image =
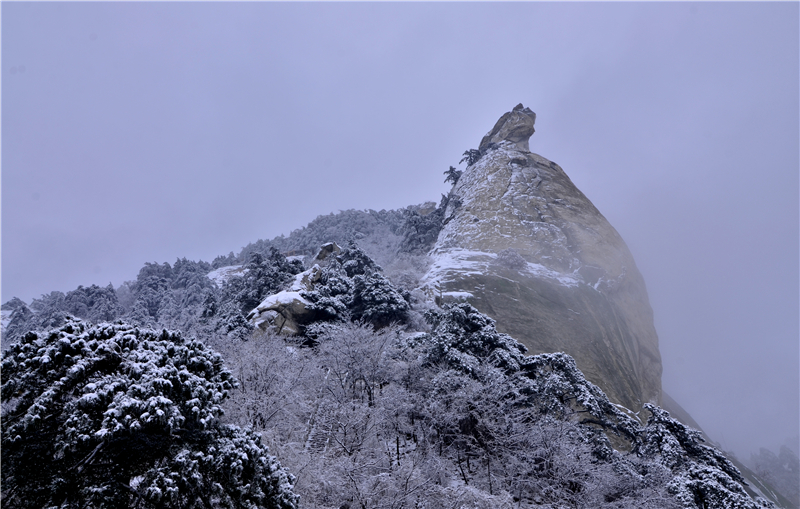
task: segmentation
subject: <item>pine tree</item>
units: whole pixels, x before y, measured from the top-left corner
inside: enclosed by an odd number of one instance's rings
[[[483,155],[479,150],[475,149],[467,149],[463,154],[464,157],[459,161],[459,164],[466,161],[467,162],[467,166],[471,166],[477,162]]]
[[[220,424],[221,405],[236,382],[218,354],[196,341],[185,341],[179,333],[141,329],[121,323],[92,326],[71,318],[64,326],[46,333],[28,333],[4,354],[2,362],[2,507],[93,507],[97,508],[142,507],[204,507],[295,508],[297,500],[291,489],[293,479],[260,443],[259,436],[234,426]]]
[[[409,304],[387,279],[378,272],[366,275],[356,275],[353,279],[353,297],[351,307],[352,317],[356,320],[363,320],[377,327],[384,327],[394,322],[401,323],[407,321],[410,308]]]
[[[448,170],[443,173],[447,176],[446,177],[444,182],[452,181],[455,186],[463,172],[455,169],[457,168],[450,166]]]

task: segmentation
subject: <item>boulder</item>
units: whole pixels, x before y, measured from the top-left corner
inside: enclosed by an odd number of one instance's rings
[[[301,292],[312,291],[322,275],[322,266],[326,266],[341,252],[341,248],[333,241],[322,245],[312,261],[314,265],[309,269],[296,275],[288,289],[266,297],[260,304],[247,315],[247,320],[255,326],[265,330],[273,326],[279,334],[290,335],[296,335],[301,333],[302,326],[312,322],[317,318],[317,313],[308,308],[312,304],[302,296]]]
[[[316,263],[312,268],[296,275],[288,289],[266,297],[259,305],[248,314],[247,319],[255,326],[264,330],[270,327],[274,327],[278,333],[286,335],[295,335],[301,333],[301,326],[313,321],[316,314],[307,308],[310,304],[299,292],[312,290],[321,277],[322,269]]]
[[[320,264],[321,263],[327,263],[331,256],[335,257],[337,255],[341,252],[341,248],[334,242],[328,242],[321,246],[312,263]]]
[[[255,326],[265,330],[270,327],[275,327],[278,333],[286,335],[295,335],[301,333],[301,325],[312,319],[312,314],[307,308],[310,304],[299,292],[289,291],[283,291],[266,298],[252,311],[248,314],[247,319]]]
[[[529,151],[529,139],[535,131],[534,126],[536,115],[533,111],[525,107],[520,103],[509,112],[505,113],[496,123],[492,130],[484,136],[479,146],[479,150],[482,152],[486,150],[490,143],[498,143],[502,141],[507,141],[514,144],[519,150]]]

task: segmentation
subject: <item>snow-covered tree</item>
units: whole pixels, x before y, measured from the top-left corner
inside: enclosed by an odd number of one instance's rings
[[[302,271],[302,266],[289,263],[285,257],[274,248],[270,248],[266,256],[258,252],[251,253],[242,276],[229,279],[223,288],[224,300],[234,300],[238,305],[242,314],[246,315],[262,301],[264,297],[280,290],[290,277]]]
[[[388,279],[381,274],[382,270],[366,253],[353,243],[329,261],[323,269],[318,282],[312,290],[304,291],[300,294],[311,304],[307,308],[317,313],[317,320],[330,321],[342,321],[349,320],[368,323],[378,328],[384,327],[392,323],[405,323],[408,319],[410,307],[406,298]]]
[[[519,270],[524,268],[528,265],[526,261],[514,248],[508,248],[497,253],[496,263],[506,268],[514,270]]]
[[[236,265],[236,257],[232,251],[227,255],[219,255],[212,261],[212,265],[213,269],[216,269],[227,266]]]
[[[719,451],[713,447],[705,445],[701,433],[686,426],[673,418],[665,410],[646,403],[644,407],[650,414],[648,421],[641,434],[641,443],[637,448],[637,453],[643,457],[654,458],[672,471],[673,477],[669,486],[670,490],[685,507],[697,507],[703,509],[755,509],[761,507],[775,507],[771,503],[760,499],[755,501],[747,494],[742,485],[745,481],[738,469]]]
[[[405,210],[417,208],[413,206],[405,209],[376,211],[372,210],[347,210],[319,216],[304,227],[293,231],[289,236],[281,236],[268,240],[260,240],[246,246],[238,255],[239,263],[246,263],[251,253],[258,252],[266,256],[272,246],[283,253],[290,252],[296,254],[313,255],[320,246],[328,242],[335,242],[340,246],[344,246],[352,239],[357,239],[362,247],[379,263],[383,263],[396,255],[397,244],[403,237],[397,232],[403,223]]]
[[[530,393],[519,391],[519,371],[495,366],[496,351],[515,346],[511,339],[494,331],[492,321],[473,310],[458,308],[451,313],[444,311],[435,335],[450,330],[449,339],[433,340],[428,336],[405,342],[399,329],[388,327],[381,329],[342,321],[318,327],[316,346],[308,349],[268,333],[245,344],[221,343],[237,365],[242,387],[233,394],[227,418],[253,425],[299,476],[296,488],[310,507],[462,507],[560,507],[664,509],[679,507],[666,489],[672,473],[655,461],[613,453],[608,459],[597,458],[589,428],[563,419],[557,411],[544,415],[531,405]],[[461,364],[450,365],[446,358],[419,355],[444,344],[474,358],[472,371],[461,370]],[[527,390],[563,390],[571,387],[548,377],[545,358],[536,369],[536,376],[543,379],[542,386],[522,386]],[[551,371],[569,370],[558,363],[560,358],[553,358]],[[481,335],[494,346],[485,351],[479,345]]]
[[[459,161],[459,164],[465,162],[467,163],[467,166],[471,166],[477,162],[481,158],[483,154],[479,150],[475,149],[467,149],[463,154],[464,157]]]
[[[482,363],[492,357],[492,364],[506,370],[518,371],[520,362],[527,348],[506,334],[499,333],[496,329],[494,320],[481,313],[468,303],[461,303],[446,306],[440,310],[430,310],[425,314],[425,318],[432,328],[431,334],[426,337],[423,345],[429,364],[444,364],[452,368],[469,373]]]
[[[405,220],[400,231],[403,235],[403,240],[400,246],[401,252],[422,254],[430,250],[437,239],[443,224],[444,217],[444,213],[447,203],[447,197],[443,195],[441,203],[437,208],[425,215],[421,215],[417,210],[409,209],[405,211]]]
[[[137,315],[135,323],[143,325],[158,323],[163,317],[162,306],[167,303],[173,273],[171,265],[166,262],[162,264],[148,263],[141,269],[133,286],[135,296],[134,309]]]
[[[291,490],[293,479],[268,452],[257,435],[234,426],[220,424],[221,405],[236,382],[219,355],[196,340],[186,341],[179,333],[141,329],[121,323],[92,326],[71,318],[64,326],[46,333],[29,333],[2,355],[2,507],[201,507],[294,508],[298,500]]]
[[[318,320],[327,321],[345,321],[348,317],[348,308],[352,305],[353,282],[347,275],[342,266],[337,260],[333,259],[322,270],[318,284],[311,291],[302,291],[301,295],[311,304],[307,308],[316,313]]]
[[[75,290],[68,292],[65,297],[65,304],[67,312],[74,316],[94,322],[105,321],[113,321],[120,315],[122,310],[119,304],[116,292],[111,284],[105,287],[101,287],[94,285],[87,287],[80,286]]]
[[[410,307],[408,303],[389,281],[379,273],[375,272],[371,274],[358,275],[353,278],[353,296],[351,306],[352,319],[361,320],[370,323],[377,327],[384,327],[394,322],[402,323],[407,320]]]
[[[18,299],[8,302],[8,307],[14,308],[9,322],[3,333],[3,347],[17,341],[29,331],[57,327],[64,324],[69,314],[66,309],[66,300],[64,292],[54,291],[44,295],[38,299],[34,299],[28,307]]]

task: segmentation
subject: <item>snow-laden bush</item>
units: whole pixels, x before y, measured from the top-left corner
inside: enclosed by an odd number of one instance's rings
[[[224,300],[231,300],[239,305],[241,314],[245,315],[258,305],[265,297],[280,290],[290,280],[292,276],[302,272],[302,263],[291,263],[279,252],[275,248],[270,248],[269,253],[265,256],[257,252],[251,253],[249,261],[245,264],[242,276],[230,278],[225,284],[222,292]]]
[[[307,308],[315,313],[320,321],[343,321],[347,319],[348,309],[352,303],[353,283],[344,270],[339,262],[334,259],[322,271],[319,282],[311,291],[302,291],[301,295],[311,304]]]
[[[368,255],[355,244],[351,244],[332,259],[328,263],[322,271],[319,281],[312,290],[302,291],[301,295],[311,304],[306,308],[315,312],[319,321],[352,321],[368,323],[377,328],[384,327],[392,323],[405,323],[408,319],[410,306],[405,298],[389,280],[381,274],[382,270]]]
[[[443,195],[440,205],[432,211],[422,216],[418,210],[408,209],[404,212],[405,220],[400,230],[403,236],[403,240],[400,246],[400,251],[407,253],[416,253],[421,254],[429,251],[433,246],[443,225],[444,213],[447,202],[447,197]]]
[[[748,496],[742,485],[745,481],[738,469],[717,449],[703,444],[702,434],[671,418],[667,411],[646,403],[644,408],[651,413],[647,423],[641,434],[642,440],[637,452],[643,457],[654,458],[670,469],[674,476],[669,486],[671,492],[686,507],[696,507],[714,509],[755,509],[761,507],[772,507],[771,503],[762,499],[754,501]]]
[[[450,369],[436,377],[428,391],[439,396],[433,398],[434,407],[428,411],[440,437],[463,451],[463,457],[476,450],[489,459],[492,448],[496,460],[504,455],[496,474],[513,463],[515,457],[542,456],[535,451],[539,434],[531,441],[500,447],[505,433],[513,429],[515,416],[530,423],[510,435],[519,440],[534,426],[541,427],[544,434],[569,428],[572,438],[551,440],[551,447],[558,446],[570,451],[567,456],[580,457],[585,466],[577,469],[568,461],[556,472],[552,463],[546,476],[554,475],[552,483],[534,471],[524,475],[525,482],[514,481],[512,490],[554,494],[531,498],[539,503],[568,501],[573,507],[591,500],[578,493],[585,490],[604,493],[604,500],[614,507],[642,507],[641,495],[648,491],[660,501],[651,507],[671,507],[676,500],[685,508],[720,509],[753,509],[770,506],[765,502],[751,500],[743,488],[744,479],[734,465],[717,449],[703,444],[700,432],[686,427],[660,408],[646,404],[650,417],[645,426],[617,408],[599,388],[587,380],[570,355],[559,353],[524,356],[525,347],[495,329],[494,322],[465,302],[425,313],[432,332],[412,338],[410,346],[421,351],[426,365]],[[590,465],[598,462],[615,467],[617,473],[611,476],[606,469]],[[633,454],[625,457],[611,447],[612,439],[617,449],[631,450]],[[515,455],[502,454],[503,450],[524,451]],[[565,461],[560,452],[553,461]]]
[[[466,341],[442,340],[430,345],[430,336],[406,337],[399,329],[388,327],[376,330],[369,326],[343,322],[319,324],[314,348],[305,348],[267,332],[245,344],[222,342],[227,357],[237,364],[242,386],[233,393],[226,418],[253,426],[299,477],[295,488],[309,507],[430,507],[569,507],[663,509],[679,507],[666,490],[670,472],[651,459],[614,454],[608,459],[596,458],[591,434],[581,424],[561,420],[558,413],[542,415],[519,389],[520,372],[494,366],[495,355],[516,343],[494,331],[492,321],[472,309],[459,309],[443,318],[450,323],[436,334],[452,326],[450,339],[461,337]],[[451,349],[474,358],[475,368],[471,373],[449,365],[445,357],[433,359],[425,353],[448,341]],[[477,341],[481,332],[493,346],[486,354]],[[554,390],[563,386],[543,381]]]
[[[291,489],[293,481],[252,432],[218,422],[223,412],[221,405],[236,382],[218,354],[196,341],[185,341],[179,333],[141,329],[121,323],[92,326],[70,318],[64,326],[46,333],[29,333],[5,352],[2,361],[2,507],[269,507],[294,508],[297,500]]]
[[[65,299],[66,306],[69,313],[83,319],[89,320],[94,322],[107,321],[111,321],[117,318],[121,314],[122,310],[119,304],[116,292],[111,284],[104,288],[94,285],[87,287],[80,286],[75,290],[67,293]]]
[[[420,206],[412,206],[405,209],[376,211],[372,210],[347,210],[319,216],[304,227],[293,231],[289,236],[281,236],[268,240],[259,240],[244,247],[238,256],[238,263],[245,263],[252,252],[259,252],[266,255],[271,246],[284,253],[289,252],[294,254],[313,255],[320,246],[328,242],[335,242],[342,247],[353,239],[358,239],[360,245],[369,253],[371,258],[383,263],[394,257],[402,237],[399,230],[403,223],[405,210],[415,210]]]
[[[492,356],[492,364],[505,370],[518,371],[520,362],[527,348],[506,334],[499,333],[496,329],[494,320],[479,312],[467,302],[447,306],[440,310],[430,310],[425,313],[425,318],[432,328],[431,334],[425,338],[425,348],[428,361],[432,364],[445,363],[455,369],[470,373],[478,366]]]
[[[366,275],[358,275],[353,278],[353,297],[351,307],[352,318],[356,320],[362,320],[377,327],[384,327],[392,323],[402,323],[407,320],[410,307],[408,303],[389,281],[378,272]]]

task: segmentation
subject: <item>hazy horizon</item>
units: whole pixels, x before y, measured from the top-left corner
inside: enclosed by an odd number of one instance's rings
[[[800,59],[797,3],[92,3],[6,3],[2,6],[2,303],[17,295],[27,302],[45,293],[132,280],[145,262],[173,262],[178,258],[208,261],[260,239],[286,235],[320,215],[347,209],[393,209],[436,200],[450,189],[442,173],[478,142],[504,112],[521,102],[538,114],[530,150],[558,163],[623,237],[646,281],[663,359],[663,386],[716,441],[745,460],[760,447],[777,448],[800,435],[799,271]]]

